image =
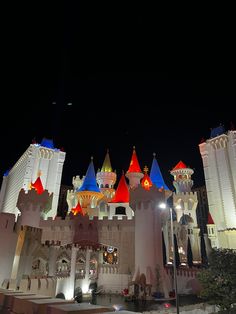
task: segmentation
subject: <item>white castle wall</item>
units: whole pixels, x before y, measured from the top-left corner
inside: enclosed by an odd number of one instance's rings
[[[128,285],[130,281],[131,280],[130,275],[124,274],[119,274],[103,273],[99,273],[98,283],[98,287],[101,286],[102,286],[104,292],[107,293],[120,293],[126,288],[128,288]]]
[[[199,270],[194,269],[181,268],[177,269],[177,277],[178,293],[181,294],[196,294],[198,295],[201,289],[200,283],[196,277],[199,271]],[[168,268],[165,268],[166,273],[172,283],[174,289],[173,278],[173,270],[174,269],[166,267]]]

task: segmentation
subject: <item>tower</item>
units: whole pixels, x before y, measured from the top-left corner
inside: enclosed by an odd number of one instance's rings
[[[31,184],[30,190],[26,191],[22,188],[19,194],[17,202],[17,207],[20,212],[20,223],[23,227],[25,225],[34,227],[39,228],[40,223],[40,219],[46,216],[48,211],[51,209],[52,200],[53,198],[53,194],[49,195],[48,191],[44,190],[40,177],[38,177],[36,181]]]
[[[204,142],[199,144],[199,148],[202,159],[206,185],[209,209],[211,215],[216,226],[217,234],[216,232],[218,247],[236,249],[236,196],[236,130],[230,130],[227,133],[222,125],[211,130],[210,138]]]
[[[130,205],[135,214],[135,270],[133,278],[133,282],[145,290],[148,296],[153,292],[158,290],[164,293],[166,297],[171,289],[169,281],[166,277],[166,275],[163,264],[162,235],[162,212],[158,205],[166,201],[164,189],[160,190],[154,185],[149,189],[145,189],[140,184],[137,188],[130,191]],[[157,286],[158,279],[162,285],[158,288]],[[158,270],[160,278],[157,278],[157,270]]]
[[[55,148],[52,140],[44,138],[40,144],[31,144],[28,148],[11,169],[4,177],[0,195],[1,203],[1,212],[13,213],[17,216],[19,211],[16,205],[19,192],[22,188],[27,192],[29,189],[31,182],[35,182],[40,172],[41,181],[44,187],[50,194],[53,193],[52,206],[50,211],[46,215],[46,217],[55,217],[57,213],[57,209],[63,166],[65,158],[65,152]]]
[[[109,216],[110,218],[115,215],[116,217],[116,215],[121,218],[123,217],[121,216],[127,216],[129,220],[130,219],[134,216],[134,212],[133,211],[129,205],[129,190],[125,177],[123,172],[116,190],[114,198],[109,202]]]
[[[212,249],[213,248],[218,247],[217,239],[217,235],[216,226],[214,222],[210,213],[209,211],[208,215],[207,230],[208,237],[210,241]]]
[[[177,193],[191,192],[191,189],[193,185],[193,180],[192,182],[191,176],[194,172],[193,170],[189,168],[181,161],[179,161],[177,165],[171,170],[171,173],[174,178],[173,184],[176,190],[176,194]]]
[[[129,185],[131,189],[135,188],[140,184],[140,180],[142,179],[144,175],[141,170],[139,164],[137,157],[137,155],[135,149],[135,145],[133,148],[133,152],[128,171],[126,172],[126,176],[129,180]]]
[[[177,222],[180,222],[180,224],[186,226],[188,235],[190,239],[191,244],[192,248],[193,258],[196,262],[200,262],[200,241],[199,234],[200,230],[198,226],[197,219],[196,210],[198,202],[197,196],[197,192],[192,192],[191,189],[193,185],[193,181],[191,176],[194,172],[192,168],[187,167],[182,161],[179,161],[177,165],[172,169],[170,173],[174,178],[173,184],[176,190],[173,194],[173,204],[176,211],[177,218]],[[185,248],[188,246],[185,242]]]
[[[94,216],[98,216],[98,212],[97,207],[98,203],[104,196],[101,192],[97,185],[94,167],[93,160],[91,157],[91,161],[87,170],[86,175],[81,186],[77,191],[77,196],[81,206],[85,211],[88,215]]]
[[[101,171],[97,172],[96,179],[100,190],[104,195],[108,201],[112,199],[113,198],[115,193],[114,186],[114,185],[116,181],[116,174],[117,173],[113,172],[110,160],[109,152],[108,149],[103,164]]]

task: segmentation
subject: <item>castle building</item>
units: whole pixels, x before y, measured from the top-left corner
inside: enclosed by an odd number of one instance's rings
[[[35,156],[30,159],[27,180],[20,177],[24,184],[19,184],[15,187],[16,178],[12,175],[2,183],[1,198],[3,211],[0,215],[0,234],[10,239],[11,250],[1,260],[4,266],[0,268],[0,283],[13,289],[18,287],[23,291],[33,292],[53,296],[63,292],[67,299],[72,299],[80,287],[84,293],[89,291],[91,285],[96,283],[104,292],[120,293],[125,287],[138,298],[145,291],[147,298],[152,298],[153,292],[158,291],[167,297],[174,288],[173,279],[173,250],[168,210],[163,211],[160,205],[173,197],[174,209],[178,203],[183,207],[180,211],[176,210],[174,229],[184,271],[178,271],[179,293],[195,293],[198,286],[196,277],[197,270],[186,268],[186,257],[188,238],[191,241],[194,263],[199,263],[199,230],[196,217],[197,196],[191,191],[193,170],[181,162],[172,169],[176,191],[173,195],[165,183],[155,155],[154,154],[149,177],[147,165],[142,172],[135,148],[133,148],[129,169],[121,174],[115,188],[117,176],[112,167],[108,150],[101,170],[95,171],[92,157],[84,177],[76,176],[72,178],[73,189],[67,191],[68,212],[66,218],[56,216],[56,209],[50,205],[58,191],[56,189],[58,181],[61,176],[65,153],[42,145],[31,145],[28,151],[20,159],[27,160],[29,154]],[[16,195],[14,205],[7,207],[7,197],[14,188]],[[163,261],[164,244],[166,248],[166,265]],[[7,245],[0,240],[0,251]],[[19,213],[15,222],[16,208]],[[17,169],[18,161],[12,169]],[[52,179],[52,171],[51,166],[54,170]],[[52,166],[48,161],[49,156]]]
[[[22,188],[27,192],[30,188],[31,184],[35,182],[39,175],[40,175],[41,180],[44,187],[52,196],[52,202],[48,210],[42,213],[45,217],[56,217],[61,180],[63,166],[65,158],[65,152],[55,148],[52,140],[44,138],[40,144],[31,144],[25,152],[11,169],[4,174],[0,196],[0,212],[13,213],[17,217],[19,210],[16,205],[19,192]]]
[[[216,239],[217,247],[236,249],[236,131],[230,130],[226,132],[223,126],[220,126],[211,130],[210,138],[199,144],[199,148],[202,159],[206,185],[209,209],[216,228]]]
[[[182,225],[182,231],[180,228],[180,234],[177,238],[179,241],[179,247],[186,256],[188,239],[189,237],[192,248],[192,251],[195,262],[200,263],[201,259],[200,251],[200,246],[199,229],[197,221],[196,209],[198,204],[197,193],[191,191],[193,185],[193,181],[191,177],[194,172],[191,168],[187,167],[181,160],[170,172],[174,179],[173,184],[176,190],[176,191],[173,195],[173,206],[175,210],[176,214],[176,222]]]

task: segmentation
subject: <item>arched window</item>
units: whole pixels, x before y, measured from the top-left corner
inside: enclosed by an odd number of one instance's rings
[[[126,208],[122,206],[117,206],[119,207],[116,207],[115,211],[115,215],[126,215]]]

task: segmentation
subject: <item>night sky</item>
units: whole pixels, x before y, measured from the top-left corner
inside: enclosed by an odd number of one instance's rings
[[[228,80],[224,77],[215,79],[202,75],[199,80],[192,76],[177,72],[92,72],[103,68],[103,59],[99,59],[96,51],[100,50],[100,46],[89,44],[90,51],[88,55],[86,45],[89,40],[89,20],[78,15],[71,8],[49,19],[49,14],[43,21],[39,21],[40,14],[31,17],[30,28],[22,25],[12,31],[11,43],[5,50],[3,75],[4,79],[2,97],[0,133],[1,142],[0,169],[1,175],[17,161],[34,139],[40,143],[43,137],[53,138],[55,147],[64,149],[66,153],[62,179],[62,184],[71,185],[72,177],[76,175],[84,175],[90,162],[90,157],[93,156],[95,169],[101,168],[107,149],[109,149],[112,166],[120,177],[122,170],[127,171],[131,158],[133,145],[135,147],[142,170],[146,164],[150,170],[154,151],[167,186],[173,190],[172,177],[169,172],[180,160],[195,171],[192,177],[196,187],[204,184],[204,177],[198,145],[203,138],[210,138],[210,129],[223,124],[227,130],[236,124],[235,114],[231,113],[236,103],[236,80]],[[107,60],[103,70],[119,68],[115,58],[110,64]],[[137,29],[142,28],[143,18],[138,15],[133,22]],[[98,25],[93,32],[93,37],[98,36],[103,27]],[[124,64],[123,69],[129,70],[129,66]]]

